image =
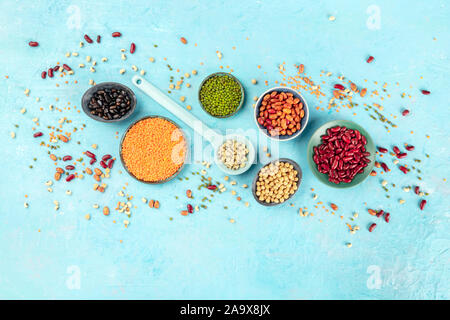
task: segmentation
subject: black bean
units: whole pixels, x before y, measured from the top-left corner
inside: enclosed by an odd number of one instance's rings
[[[125,90],[113,88],[108,88],[95,92],[89,102],[88,106],[91,114],[98,116],[106,120],[118,119],[122,117],[128,113],[131,108],[131,98]]]

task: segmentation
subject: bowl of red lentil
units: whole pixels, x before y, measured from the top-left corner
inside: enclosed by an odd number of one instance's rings
[[[159,184],[170,181],[181,172],[188,157],[188,145],[186,137],[184,133],[178,125],[170,119],[159,116],[148,116],[136,121],[128,127],[122,137],[120,145],[120,157],[123,166],[128,173],[137,180],[149,184]]]
[[[299,136],[307,126],[309,118],[309,109],[306,101],[300,93],[293,89],[285,87],[275,87],[266,91],[260,96],[255,105],[254,112],[254,118],[258,127],[265,135],[274,140],[285,141],[291,140]]]

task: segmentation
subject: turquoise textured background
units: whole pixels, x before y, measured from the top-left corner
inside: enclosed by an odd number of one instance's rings
[[[3,113],[0,119],[1,155],[0,230],[0,298],[67,299],[87,298],[188,299],[320,299],[449,299],[450,293],[449,186],[445,180],[449,175],[449,122],[448,74],[450,70],[449,5],[447,1],[282,1],[30,1],[1,0],[0,7],[0,102]],[[92,182],[87,178],[70,183],[71,197],[64,193],[69,188],[63,181],[53,186],[53,193],[47,193],[45,182],[52,177],[54,169],[45,149],[32,137],[33,117],[39,117],[42,131],[66,115],[76,127],[85,122],[87,127],[57,153],[78,156],[93,143],[99,144],[98,153],[119,153],[115,131],[121,134],[132,121],[149,114],[172,116],[136,89],[138,104],[137,112],[123,123],[110,125],[93,121],[81,113],[48,111],[48,105],[63,106],[69,101],[78,107],[82,93],[89,87],[88,80],[121,82],[131,87],[131,64],[145,69],[149,80],[163,89],[167,88],[170,76],[177,73],[167,68],[166,63],[185,72],[197,69],[200,74],[190,79],[193,88],[172,93],[175,100],[185,94],[194,114],[222,132],[229,128],[256,128],[252,118],[252,98],[265,91],[264,79],[272,86],[281,79],[277,66],[284,61],[291,75],[294,64],[305,63],[307,74],[317,81],[321,70],[334,72],[322,89],[330,99],[332,85],[339,73],[359,84],[368,78],[367,87],[374,90],[373,81],[387,82],[392,98],[383,102],[386,114],[398,115],[404,107],[411,109],[411,116],[394,119],[399,126],[388,134],[379,121],[371,120],[361,105],[353,110],[343,109],[339,112],[315,110],[318,100],[311,95],[304,95],[310,106],[310,124],[300,138],[280,145],[280,156],[295,159],[303,169],[302,188],[290,202],[276,208],[261,207],[252,198],[250,190],[227,185],[228,191],[235,189],[243,199],[240,203],[228,192],[214,198],[207,208],[186,218],[178,214],[188,203],[183,195],[187,188],[193,189],[197,200],[204,194],[196,194],[197,180],[177,181],[157,186],[140,184],[125,174],[117,161],[105,194],[92,191]],[[384,178],[396,184],[389,200],[380,186],[381,176],[371,177],[358,187],[347,190],[331,189],[315,180],[307,165],[306,146],[312,131],[331,119],[350,119],[366,127],[377,145],[388,147],[410,143],[417,147],[407,161],[411,166],[413,157],[421,159],[422,181],[418,181],[415,173],[404,175],[388,160],[392,171]],[[245,86],[247,99],[243,109],[234,117],[224,120],[212,119],[206,115],[196,101],[197,86],[206,75],[219,70],[220,65],[229,65]],[[113,208],[118,199],[117,192],[128,181],[127,192],[135,196],[130,228],[124,229],[118,212],[105,217],[92,204],[108,205]],[[73,67],[77,84],[64,85],[60,79],[40,80],[40,72],[57,61],[65,61]],[[369,234],[366,226],[376,219],[367,214],[366,207],[383,208],[391,213],[391,222],[387,224],[379,220],[377,229]],[[430,194],[425,211],[418,210],[419,197],[401,190],[402,186],[418,184]],[[313,210],[313,192],[327,207],[330,202],[338,204],[342,219],[320,210]],[[96,74],[76,67],[88,54],[98,61]],[[103,36],[102,45],[77,46],[85,33]],[[356,223],[362,229],[352,236],[345,225],[354,211],[360,213]],[[120,48],[129,48],[130,41],[137,43],[137,51],[124,62],[120,58]],[[249,183],[262,164],[257,164],[247,173],[236,178],[239,184]],[[140,202],[141,197],[160,200],[160,211],[151,210]],[[372,14],[379,9],[380,27],[375,29],[366,23]],[[303,218],[298,215],[300,205],[317,212],[314,217]],[[187,165],[183,172],[184,177],[201,169],[199,165]],[[213,167],[207,173],[223,181],[223,175]],[[40,42],[39,48],[31,48],[26,44],[32,39]],[[122,31],[123,38],[111,39],[112,31]],[[64,57],[67,51],[80,53],[80,57]],[[53,199],[61,201],[60,210],[54,211]],[[419,93],[423,87],[433,92],[428,97]],[[372,65],[364,62],[369,54],[376,58]],[[174,119],[191,135],[191,131],[179,119]],[[413,98],[400,98],[400,92],[408,92]],[[188,45],[181,45],[180,36],[188,38]],[[223,52],[222,60],[217,59],[216,50]],[[93,217],[89,222],[83,218],[88,212]],[[125,75],[118,74],[120,68],[128,68]],[[102,56],[110,58],[107,63],[99,62]],[[32,90],[28,98],[23,93],[26,88]],[[25,200],[31,205],[27,210],[22,206]],[[253,78],[260,80],[256,86],[249,81]],[[28,108],[24,116],[19,112],[22,107]],[[336,21],[328,21],[328,15],[336,16]],[[156,63],[149,63],[148,57],[155,57]],[[250,201],[249,209],[242,204]]]

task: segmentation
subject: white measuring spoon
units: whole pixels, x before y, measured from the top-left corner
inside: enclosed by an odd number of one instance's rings
[[[163,107],[188,125],[205,139],[210,142],[214,149],[216,163],[223,172],[230,175],[237,175],[243,173],[249,169],[255,160],[256,153],[253,145],[244,135],[232,134],[224,136],[211,129],[174,101],[152,84],[136,74],[132,79],[132,83]],[[218,157],[218,149],[225,141],[230,139],[236,140],[243,143],[247,146],[249,152],[247,156],[247,161],[245,166],[237,170],[233,170],[226,167]]]

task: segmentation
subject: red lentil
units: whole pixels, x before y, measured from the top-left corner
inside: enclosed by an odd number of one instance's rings
[[[127,169],[137,178],[144,181],[153,182],[161,181],[167,179],[177,172],[184,162],[186,151],[186,141],[181,134],[178,139],[173,139],[176,130],[180,130],[172,123],[162,118],[147,118],[138,122],[128,130],[124,139],[122,147],[122,156]]]

